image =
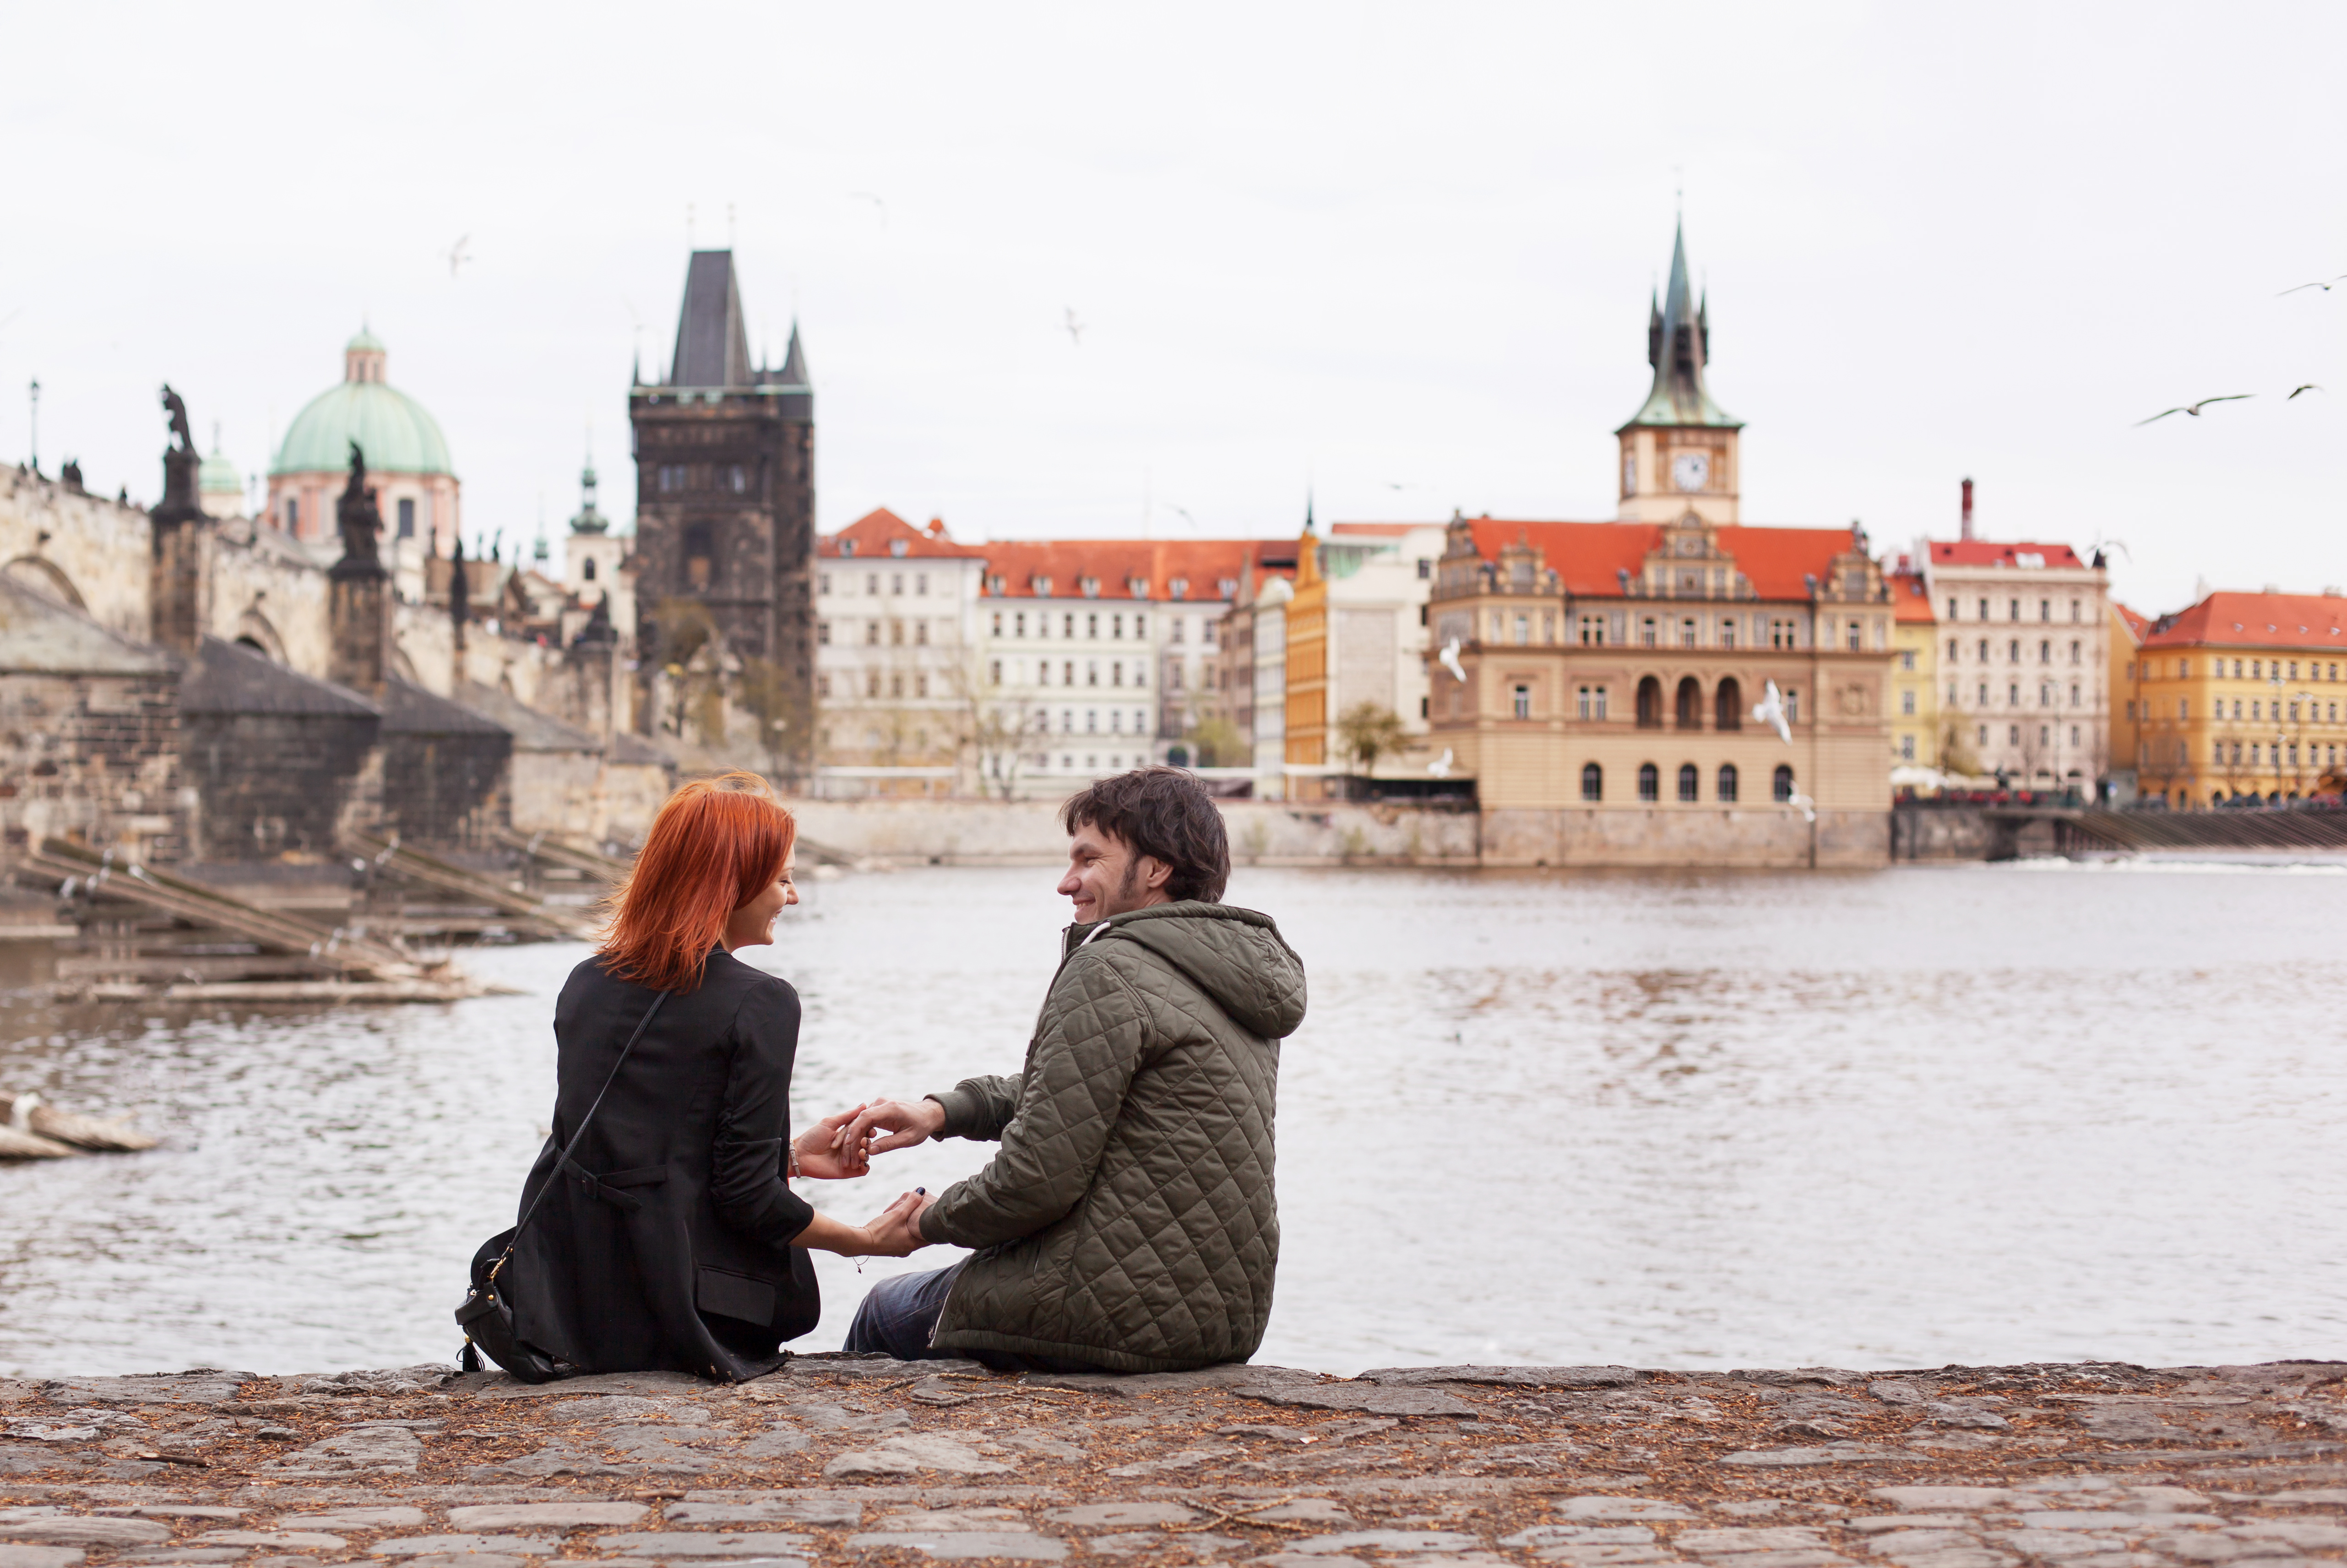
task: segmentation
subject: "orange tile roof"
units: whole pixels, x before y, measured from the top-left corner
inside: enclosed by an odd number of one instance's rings
[[[1936,565],[2017,567],[2016,556],[2025,554],[2041,556],[2044,568],[2084,569],[2087,565],[2066,545],[2022,542],[2002,543],[1976,539],[1951,541],[1927,541],[1932,562]]]
[[[1376,537],[1398,537],[1424,528],[1440,528],[1442,524],[1431,522],[1409,523],[1382,522],[1377,523],[1338,522],[1331,525],[1331,534],[1365,535]]]
[[[1512,521],[1488,518],[1471,520],[1478,555],[1494,560],[1502,548],[1523,540],[1542,552],[1546,567],[1557,571],[1566,593],[1579,597],[1623,597],[1619,573],[1642,574],[1647,556],[1660,547],[1664,527],[1655,523]],[[1727,526],[1717,529],[1718,542],[1762,600],[1809,600],[1808,576],[1826,578],[1834,557],[1856,548],[1850,529]]]
[[[2340,650],[2347,647],[2347,599],[2337,596],[2219,591],[2180,612],[2159,618],[2143,641],[2146,647],[2181,647],[2209,645]]]
[[[2150,629],[2152,619],[2113,599],[2110,606],[2121,618],[2124,623],[2139,644]]]
[[[1175,580],[1184,583],[1182,600],[1213,603],[1231,598],[1245,567],[1252,563],[1261,576],[1272,561],[1292,568],[1296,546],[1286,540],[1234,539],[1169,541],[1081,540],[990,542],[975,552],[987,558],[987,595],[1006,598],[1081,598],[1083,579],[1094,579],[1099,599],[1173,601]],[[1039,579],[1048,580],[1049,589],[1039,587]]]
[[[1920,575],[1912,572],[1886,573],[1895,608],[1894,620],[1898,623],[1934,624],[1936,620],[1925,585]]]
[[[983,550],[953,543],[941,520],[933,520],[927,530],[917,529],[884,507],[871,512],[832,535],[819,537],[816,554],[827,558],[970,558],[983,555]]]

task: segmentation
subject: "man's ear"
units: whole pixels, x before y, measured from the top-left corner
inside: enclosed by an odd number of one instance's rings
[[[1147,867],[1143,877],[1144,885],[1153,892],[1162,890],[1170,879],[1173,868],[1170,864],[1152,856],[1145,856],[1142,857]]]

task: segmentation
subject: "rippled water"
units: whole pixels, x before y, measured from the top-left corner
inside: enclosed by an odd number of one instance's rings
[[[1276,915],[1310,968],[1311,1017],[1285,1051],[1279,1129],[1284,1255],[1266,1359],[1331,1369],[1436,1359],[1616,1361],[1658,1366],[1909,1365],[2095,1357],[2167,1363],[2340,1353],[2347,1184],[2338,1143],[2347,1097],[2347,973],[2335,959],[2347,876],[2316,872],[2020,866],[1845,876],[1652,876],[1242,871],[1231,897]],[[485,949],[466,961],[528,994],[432,1009],[104,1011],[0,1005],[0,1082],[84,1109],[129,1112],[167,1143],[147,1154],[0,1166],[0,1371],[121,1370],[210,1364],[279,1371],[405,1363],[454,1352],[453,1307],[473,1245],[508,1221],[550,1099],[549,999],[580,948]],[[818,884],[762,960],[794,979],[807,1002],[795,1097],[800,1115],[1017,1065],[1065,915],[1040,870],[930,869]],[[813,1187],[824,1207],[858,1218],[906,1186],[943,1184],[980,1163],[985,1147],[955,1142],[891,1156],[865,1182]],[[821,1259],[827,1314],[802,1348],[835,1348],[861,1287],[885,1271],[946,1262],[936,1249],[907,1264]]]

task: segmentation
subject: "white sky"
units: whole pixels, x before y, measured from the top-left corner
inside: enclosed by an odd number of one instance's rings
[[[1989,537],[2124,540],[2118,590],[2147,609],[2180,607],[2194,587],[2347,584],[2340,466],[2347,418],[2347,291],[2276,292],[2347,270],[2347,11],[2335,5],[1204,5],[1156,8],[933,5],[200,5],[10,7],[0,131],[14,157],[0,245],[0,455],[24,455],[26,380],[39,375],[44,467],[77,454],[94,488],[157,491],[164,379],[249,471],[304,401],[340,377],[340,346],[365,316],[391,348],[390,379],[436,411],[463,477],[467,532],[561,533],[590,422],[610,513],[630,512],[624,398],[631,346],[666,364],[685,270],[688,204],[703,246],[734,236],[754,338],[778,361],[795,309],[817,386],[819,520],[833,528],[880,504],[965,537],[1288,532],[1314,485],[1323,519],[1612,516],[1614,428],[1642,398],[1647,290],[1668,262],[1674,186],[1683,180],[1691,256],[1712,292],[1715,395],[1745,421],[1747,521],[1868,525],[1879,546],[1954,529],[1958,478],[1974,477]],[[2244,391],[2257,399],[2132,428],[2172,404]],[[475,260],[453,281],[445,253],[463,235]]]

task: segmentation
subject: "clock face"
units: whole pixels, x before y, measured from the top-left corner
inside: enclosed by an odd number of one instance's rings
[[[1671,475],[1674,485],[1681,491],[1691,492],[1703,490],[1708,481],[1710,466],[1708,455],[1701,452],[1683,452],[1674,456],[1671,462]]]
[[[1636,489],[1636,460],[1634,455],[1625,455],[1623,459],[1622,490],[1625,496],[1635,494]]]

